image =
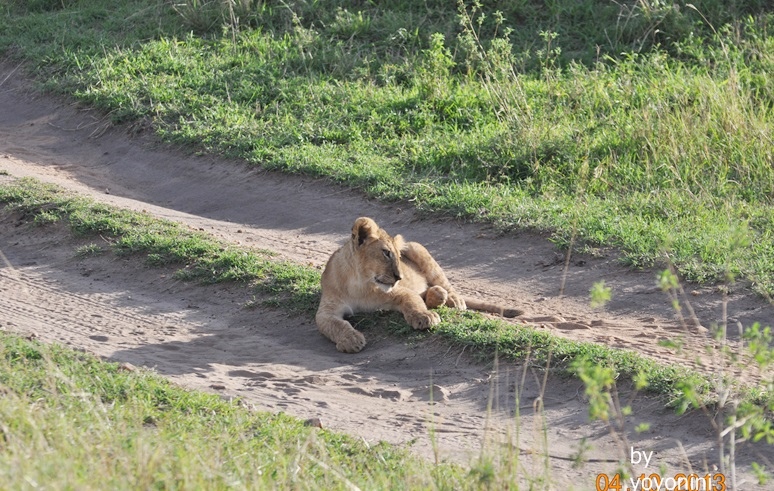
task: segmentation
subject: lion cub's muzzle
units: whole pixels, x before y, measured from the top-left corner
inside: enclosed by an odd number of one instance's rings
[[[386,292],[388,292],[402,279],[402,275],[398,272],[394,272],[391,274],[384,274],[378,275],[373,279],[379,288]]]

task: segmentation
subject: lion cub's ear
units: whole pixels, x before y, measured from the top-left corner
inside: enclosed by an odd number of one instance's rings
[[[352,240],[356,242],[357,245],[362,245],[370,238],[377,239],[379,227],[371,218],[365,217],[360,217],[355,222],[352,229]]]
[[[400,234],[393,237],[393,243],[395,248],[398,252],[400,254],[402,253],[406,245],[404,238]]]

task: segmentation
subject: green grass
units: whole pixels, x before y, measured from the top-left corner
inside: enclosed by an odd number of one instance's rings
[[[361,440],[310,427],[286,415],[252,411],[237,401],[226,402],[218,396],[185,390],[146,370],[126,371],[117,364],[103,362],[93,357],[54,345],[46,345],[0,332],[0,436],[0,480],[4,489],[115,489],[352,489],[353,484],[361,489],[479,489],[475,478],[461,468],[444,464],[433,465],[385,443],[370,446]],[[519,476],[498,476],[501,485]]]
[[[774,294],[774,114],[774,42],[769,34],[774,16],[763,2],[613,2],[600,0],[489,2],[459,10],[450,2],[369,2],[357,7],[342,1],[235,2],[233,15],[218,2],[124,0],[119,2],[38,0],[32,3],[12,1],[0,6],[0,50],[27,62],[46,87],[102,108],[117,122],[147,122],[164,138],[203,150],[241,158],[266,168],[325,177],[383,199],[409,201],[424,211],[495,223],[504,229],[548,230],[558,246],[614,247],[623,252],[623,260],[637,268],[672,261],[687,280],[709,282],[739,279],[763,295]]]
[[[0,203],[8,211],[19,214],[28,222],[40,226],[50,226],[57,222],[66,223],[75,235],[101,237],[110,242],[113,253],[132,257],[152,266],[177,267],[177,277],[208,283],[239,281],[254,287],[257,295],[256,303],[277,307],[311,318],[319,305],[320,272],[313,268],[275,259],[270,252],[251,250],[225,243],[180,225],[144,214],[118,209],[65,193],[61,189],[29,179],[22,179],[0,186]],[[575,364],[582,360],[609,367],[625,381],[641,380],[653,393],[666,395],[669,404],[685,408],[695,404],[713,403],[717,395],[711,379],[675,365],[663,365],[630,351],[613,349],[597,344],[571,341],[545,332],[487,318],[474,312],[442,309],[442,323],[429,334],[415,332],[395,313],[364,316],[354,322],[363,330],[380,329],[402,336],[439,335],[450,343],[466,347],[489,360],[496,355],[512,360],[527,360],[540,366],[549,364],[555,373],[575,375]],[[763,408],[774,409],[774,389],[763,385],[753,390],[742,387],[746,400]],[[94,247],[81,246],[73,254],[85,258],[94,253]],[[759,349],[771,349],[769,339]],[[691,395],[684,392],[685,385],[693,388]]]

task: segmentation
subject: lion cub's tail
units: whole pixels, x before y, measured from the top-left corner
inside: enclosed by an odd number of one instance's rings
[[[467,308],[474,310],[500,315],[506,318],[512,318],[524,314],[524,311],[516,308],[508,308],[487,302],[469,298],[464,298]]]

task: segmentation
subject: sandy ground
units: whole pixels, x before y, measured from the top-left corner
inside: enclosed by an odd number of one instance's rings
[[[319,418],[323,427],[355,434],[369,442],[383,440],[407,446],[423,456],[467,463],[483,451],[505,446],[519,449],[525,476],[549,473],[556,489],[594,489],[597,473],[614,474],[619,462],[631,461],[631,450],[654,452],[649,467],[634,465],[635,473],[713,472],[718,463],[715,437],[706,416],[698,412],[678,417],[663,408],[663,401],[635,394],[631,403],[635,413],[627,422],[626,442],[601,423],[589,423],[581,382],[548,377],[530,367],[475,363],[464,351],[432,338],[411,345],[371,329],[365,332],[369,345],[356,355],[339,354],[317,331],[311,318],[290,317],[280,311],[244,308],[253,293],[238,285],[204,287],[175,281],[171,272],[109,256],[79,260],[74,250],[85,243],[57,227],[37,228],[5,210],[0,215],[0,250],[7,260],[0,271],[0,328],[68,344],[113,360],[151,367],[183,385],[243,398],[262,410],[284,411],[302,418]],[[573,256],[565,272],[565,259],[545,237],[530,233],[502,236],[487,227],[450,220],[422,219],[406,204],[384,205],[365,199],[356,192],[303,177],[279,175],[209,156],[199,156],[161,144],[132,128],[111,126],[104,115],[34,92],[10,65],[0,65],[0,166],[3,181],[28,175],[57,184],[97,200],[188,224],[225,240],[274,251],[289,259],[320,267],[346,237],[356,216],[372,216],[388,231],[425,244],[465,296],[477,296],[526,310],[518,321],[565,336],[634,350],[657,359],[712,370],[716,362],[702,350],[708,339],[705,327],[682,328],[665,295],[656,286],[656,271],[634,271],[621,267],[612,251],[600,257]],[[737,325],[774,324],[774,306],[738,287],[728,297],[733,340]],[[704,327],[721,322],[723,298],[713,287],[688,286],[688,297]],[[736,451],[742,481],[753,482],[748,471],[752,460],[774,467],[773,447],[744,445]],[[591,309],[587,296],[592,283],[602,280],[613,289],[613,300],[602,310]],[[683,335],[689,356],[681,357],[658,345],[659,340]],[[572,459],[583,445],[587,464],[574,469]],[[632,430],[640,421],[652,424],[649,431],[638,434]],[[738,374],[755,381],[756,372]],[[537,455],[548,451],[548,464]],[[564,277],[564,295],[558,295]]]

